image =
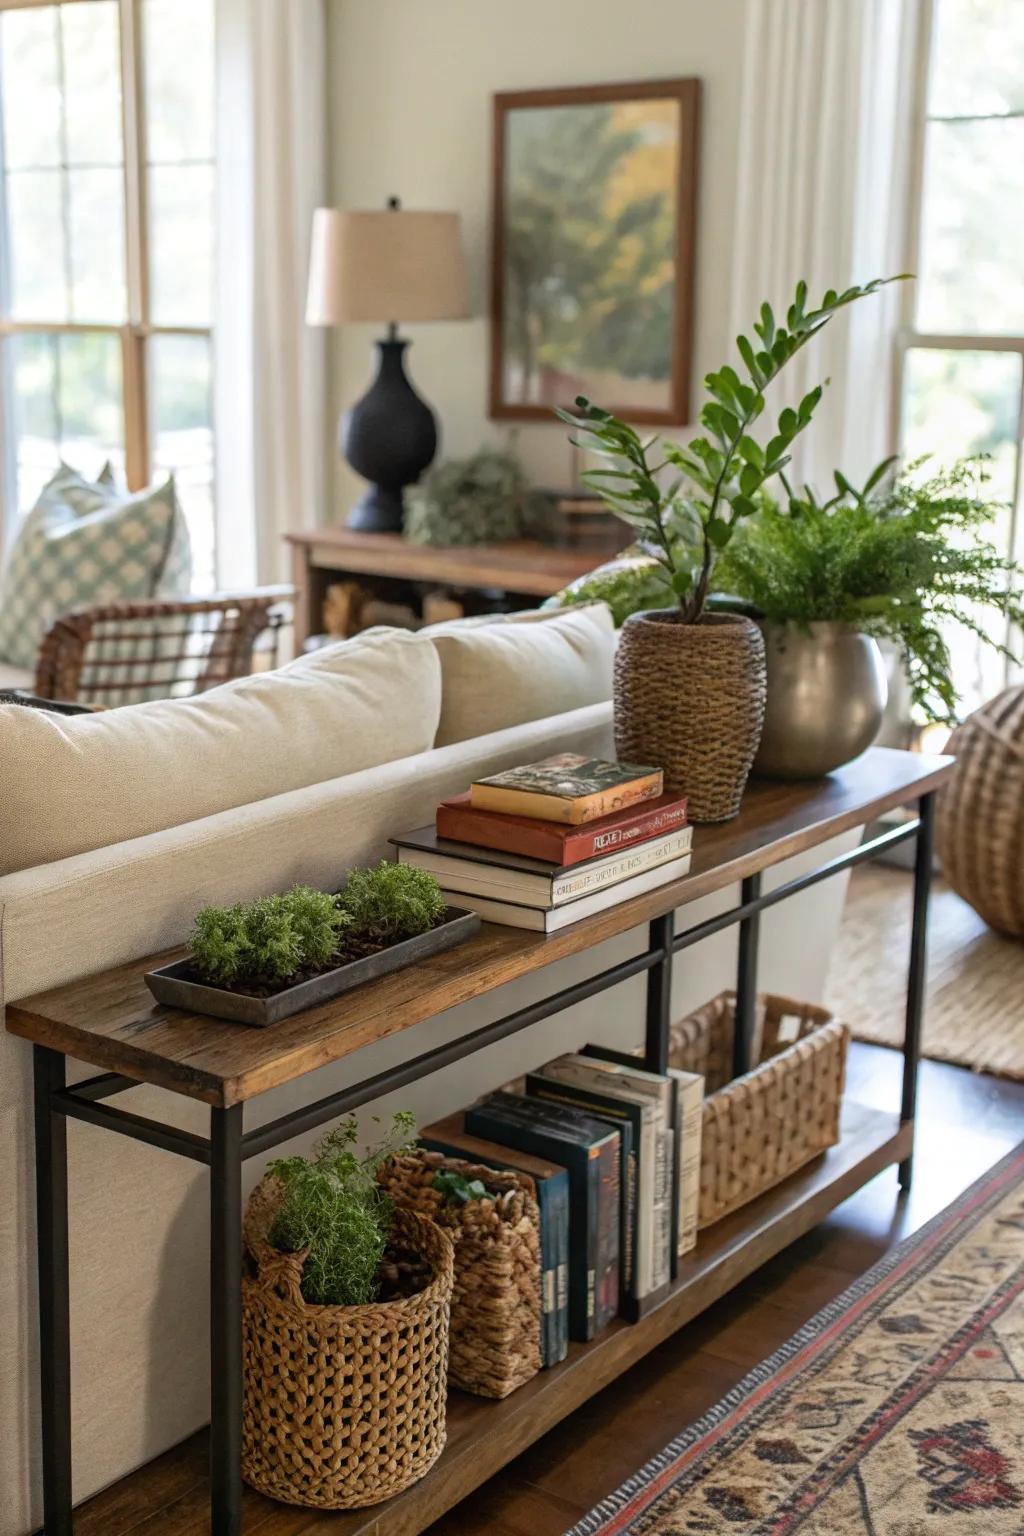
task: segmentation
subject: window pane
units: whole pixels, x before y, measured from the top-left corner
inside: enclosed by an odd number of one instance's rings
[[[211,319],[213,267],[214,174],[211,166],[152,168],[149,175],[151,302],[153,321],[160,325],[209,325]]]
[[[1024,118],[966,122],[933,122],[928,125],[923,213],[921,278],[918,289],[918,327],[929,331],[1020,334],[1024,327]]]
[[[74,335],[46,333],[11,337],[18,500],[20,509],[25,512],[62,458],[86,475],[94,478],[108,459],[123,477],[123,420],[120,346],[116,337],[100,335]]]
[[[151,164],[212,160],[214,153],[213,107],[214,15],[212,0],[144,0],[142,23],[145,64],[147,123],[147,155]]]
[[[933,59],[929,97],[929,114],[935,116],[1002,113],[1024,108],[1024,9],[1019,0],[937,0]]]
[[[67,159],[69,164],[120,166],[123,161],[123,143],[119,29],[116,0],[90,0],[89,4],[79,3],[62,6],[61,15],[67,134]]]
[[[126,314],[122,185],[122,173],[115,169],[74,169],[67,174],[72,278],[72,318],[77,321],[122,321]]]
[[[5,163],[8,169],[59,165],[61,158],[58,24],[56,6],[3,12],[0,16],[0,91],[2,95]]]
[[[1016,354],[919,349],[908,350],[904,375],[904,454],[910,459],[930,454],[932,465],[947,464],[964,455],[987,453],[992,456],[989,490],[994,500],[1004,503],[986,533],[1000,551],[1009,554],[1011,531],[1010,507],[1018,447],[1016,438],[1021,385],[1021,358]],[[1002,657],[961,626],[949,624],[944,633],[952,656],[953,677],[961,699],[961,715],[970,712],[1006,685],[1006,668]],[[1005,625],[990,609],[978,608],[975,617],[999,643],[1005,642]]]
[[[63,174],[59,170],[17,171],[6,178],[11,314],[20,319],[67,320],[68,313],[61,187]]]
[[[149,342],[149,391],[154,474],[174,473],[178,495],[189,525],[193,566],[193,590],[213,591],[215,582],[213,500],[214,471],[211,378],[211,346],[208,338],[185,336],[155,336]]]

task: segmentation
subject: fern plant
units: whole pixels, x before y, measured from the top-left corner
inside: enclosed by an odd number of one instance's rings
[[[574,412],[559,410],[555,413],[573,429],[572,444],[609,460],[609,467],[585,471],[583,477],[615,513],[636,529],[640,548],[663,566],[684,623],[696,623],[704,611],[715,556],[727,546],[737,525],[757,510],[763,487],[786,467],[792,442],[809,424],[824,391],[819,384],[804,395],[797,408],[784,408],[764,445],[752,433],[766,407],[765,392],[791,360],[845,307],[900,277],[851,286],[841,293],[828,289],[819,304],[807,310],[807,283],[799,282],[783,326],[778,324],[770,304],[764,303],[753,329],[756,340],[741,334],[736,342],[746,379],[728,365],[705,376],[709,396],[698,418],[706,431],[684,447],[652,437],[644,441],[629,424],[580,395]]]
[[[328,1132],[316,1145],[312,1157],[294,1156],[273,1160],[268,1168],[283,1184],[283,1198],[267,1236],[271,1245],[284,1253],[308,1250],[303,1268],[302,1289],[304,1298],[313,1305],[362,1305],[374,1300],[378,1291],[378,1270],[386,1252],[392,1225],[394,1205],[377,1181],[377,1170],[389,1158],[412,1150],[415,1143],[415,1120],[410,1112],[397,1112],[380,1141],[361,1154],[357,1151],[358,1125],[354,1116]]]
[[[842,473],[836,473],[836,495],[821,503],[806,486],[798,496],[787,483],[787,499],[781,506],[768,506],[738,532],[715,571],[716,586],[751,602],[768,620],[806,625],[816,621],[837,621],[895,644],[904,660],[915,704],[927,719],[954,724],[958,702],[944,630],[950,622],[959,624],[1007,655],[1014,654],[990,636],[979,615],[986,608],[1017,626],[1024,624],[1024,604],[1019,596],[1023,571],[997,551],[985,534],[997,510],[984,492],[989,475],[983,461],[969,458],[922,479],[919,462],[895,475],[891,458],[879,465],[859,491]]]

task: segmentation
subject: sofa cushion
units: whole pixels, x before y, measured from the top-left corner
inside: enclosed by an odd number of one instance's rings
[[[530,615],[538,622],[524,622],[518,615],[499,623],[463,626],[457,622],[427,631],[425,637],[436,650],[442,667],[442,705],[436,745],[441,746],[610,699],[615,633],[611,612],[603,603],[564,612]]]
[[[19,532],[0,591],[0,659],[22,668],[34,668],[40,640],[58,616],[97,603],[182,595],[190,589],[190,559],[187,527],[171,480],[128,497],[119,492],[108,474],[91,483],[64,464],[43,489]]]
[[[440,667],[434,649],[399,631],[331,646],[278,670],[241,679],[192,698],[160,700],[89,715],[62,717],[11,704],[0,706],[0,783],[3,787],[0,874],[23,869],[193,821],[226,810],[421,752],[432,746],[440,712]]]

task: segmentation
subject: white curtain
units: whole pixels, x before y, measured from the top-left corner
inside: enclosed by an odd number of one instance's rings
[[[784,313],[800,277],[808,281],[813,301],[826,290],[904,272],[909,245],[913,122],[923,0],[748,0],[730,334],[748,332],[763,300]],[[843,312],[787,369],[769,398],[771,418],[820,380],[830,380],[812,427],[794,446],[794,475],[831,494],[836,467],[858,484],[893,447],[894,335],[907,301],[899,283]]]
[[[323,333],[304,326],[304,305],[312,211],[324,198],[326,175],[326,44],[323,0],[218,0],[218,272],[215,404],[217,463],[218,584],[230,588],[283,579],[289,572],[284,532],[315,524],[324,492],[325,355]]]

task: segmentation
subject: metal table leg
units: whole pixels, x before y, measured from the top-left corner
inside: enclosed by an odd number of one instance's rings
[[[210,1469],[213,1536],[240,1536],[242,1487],[241,1468],[242,1369],[241,1281],[242,1277],[241,1190],[243,1105],[211,1110],[210,1219],[211,1243],[211,1303],[210,1307],[211,1393]]]
[[[66,1120],[54,1109],[52,1095],[65,1086],[65,1056],[44,1046],[33,1046],[39,1310],[44,1527],[46,1536],[72,1536],[69,1272]]]
[[[647,990],[645,1038],[645,1065],[648,1071],[663,1073],[667,1071],[671,1004],[672,966],[674,927],[674,912],[652,920],[649,926],[649,945],[652,950],[660,949],[665,957],[647,972]]]
[[[753,1047],[755,1030],[760,912],[756,911],[740,921],[736,995],[735,1026],[733,1048],[733,1076],[738,1077],[748,1072],[753,1064]],[[741,906],[756,901],[761,897],[761,874],[754,874],[743,879],[741,886]]]
[[[927,945],[927,923],[934,848],[934,792],[921,797],[919,804],[919,827],[916,839],[913,891],[913,909],[906,1003],[906,1016],[903,1052],[904,1058],[901,1111],[901,1123],[912,1122],[915,1116],[921,1033],[926,985]],[[913,1159],[911,1154],[899,1167],[899,1184],[905,1191],[911,1187]]]

